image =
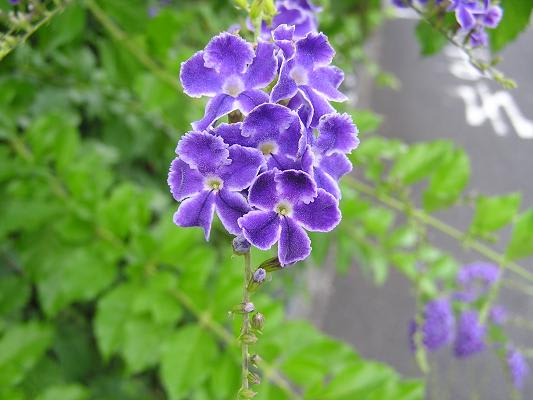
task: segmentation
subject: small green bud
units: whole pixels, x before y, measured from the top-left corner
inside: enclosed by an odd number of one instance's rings
[[[258,339],[256,335],[252,333],[246,333],[242,335],[241,334],[240,339],[241,341],[246,344],[254,344],[256,343]]]
[[[263,269],[267,272],[271,272],[279,270],[283,268],[280,263],[278,258],[277,257],[273,257],[273,258],[266,260],[258,267]]]
[[[246,400],[251,399],[255,397],[257,393],[253,391],[250,389],[241,389],[239,392],[239,400]]]
[[[258,367],[258,366],[262,359],[261,358],[258,354],[254,354],[249,357],[249,361],[253,366]]]
[[[258,374],[251,371],[249,371],[248,376],[248,382],[253,385],[257,385],[261,383],[261,379],[259,375]]]

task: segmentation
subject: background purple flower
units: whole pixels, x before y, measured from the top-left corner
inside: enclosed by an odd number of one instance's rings
[[[437,350],[451,341],[453,337],[455,322],[453,311],[450,302],[447,298],[432,300],[426,304],[424,311],[424,322],[422,326],[423,338],[423,342],[427,349],[431,351]]]
[[[472,302],[477,300],[481,296],[486,293],[491,286],[499,279],[501,274],[498,266],[494,264],[486,262],[473,262],[462,267],[457,274],[457,282],[462,289],[463,290],[455,294],[455,298],[464,302]]]
[[[340,221],[340,213],[336,199],[328,193],[321,189],[317,190],[316,185],[308,174],[302,171],[290,170],[285,171],[271,170],[261,174],[252,185],[249,192],[249,204],[258,209],[248,213],[238,221],[245,237],[256,247],[265,251],[279,241],[278,250],[279,261],[283,265],[291,264],[306,258],[311,252],[310,240],[305,230],[326,232],[332,230]]]
[[[245,198],[240,192],[249,187],[256,176],[263,162],[262,155],[256,150],[237,145],[228,146],[221,138],[205,132],[189,132],[179,142],[176,151],[179,157],[173,161],[169,173],[168,182],[174,198],[181,203],[174,217],[174,221],[178,226],[187,227],[197,226],[203,228],[206,240],[209,238],[213,216],[215,209],[225,228],[232,234],[240,234],[241,230],[237,222],[239,218],[248,212],[250,208]]]
[[[511,347],[507,352],[506,359],[509,370],[510,375],[514,385],[519,391],[524,387],[525,379],[529,373],[530,369],[525,358],[522,353],[517,350]]]
[[[485,349],[485,344],[486,326],[480,325],[477,311],[473,310],[467,310],[462,313],[458,323],[454,346],[454,354],[459,358],[465,358],[482,351]]]
[[[225,32],[216,36],[211,40],[203,51],[197,52],[193,57],[181,64],[180,79],[185,93],[192,97],[198,97],[205,96],[212,97],[206,107],[204,118],[192,124],[195,130],[204,130],[219,118],[237,109],[246,114],[256,106],[268,101],[268,95],[259,89],[264,88],[270,84],[275,77],[277,70],[277,60],[274,55],[274,47],[272,43],[260,42],[254,52],[252,45],[236,35]]]

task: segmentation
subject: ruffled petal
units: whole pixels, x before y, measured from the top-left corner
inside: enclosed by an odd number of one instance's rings
[[[332,101],[342,102],[347,100],[346,96],[338,90],[338,88],[344,79],[344,73],[340,68],[333,66],[327,66],[325,67],[317,68],[309,74],[309,85],[322,94],[329,100]]]
[[[275,176],[278,171],[276,169],[261,173],[252,184],[249,191],[248,199],[251,206],[267,211],[273,210],[275,206],[279,201],[280,199],[278,195],[276,187]]]
[[[219,191],[215,197],[215,202],[217,214],[227,231],[232,234],[236,235],[240,234],[242,230],[238,224],[238,219],[248,213],[251,209],[243,195],[237,192],[233,192],[223,189]]]
[[[305,230],[292,218],[288,217],[281,218],[281,232],[278,249],[278,257],[281,265],[285,266],[307,258],[311,252],[311,242]]]
[[[475,25],[476,21],[474,15],[473,15],[471,10],[464,6],[459,6],[456,10],[456,18],[458,22],[464,30],[471,30]]]
[[[308,203],[312,201],[317,195],[317,190],[315,182],[310,175],[302,171],[294,170],[288,170],[276,173],[274,179],[279,197],[286,200],[293,204],[297,204],[301,202]]]
[[[247,65],[251,63],[254,56],[253,46],[240,37],[226,32],[224,32],[211,39],[204,51],[204,56],[205,66],[209,68],[213,68],[223,76],[234,74],[241,74],[245,72]]]
[[[185,198],[202,191],[203,187],[203,176],[196,169],[192,169],[189,165],[179,158],[175,158],[172,162],[170,168],[167,181],[174,199],[178,201],[182,201]]]
[[[311,32],[304,38],[296,42],[296,53],[295,58],[297,64],[305,66],[309,68],[313,66],[321,66],[330,64],[335,54],[334,50],[329,43],[327,37],[322,33]]]
[[[288,60],[282,64],[278,81],[271,91],[271,100],[274,104],[282,100],[289,99],[295,96],[298,91],[298,87],[295,82],[293,78],[289,75],[294,65],[294,60]]]
[[[342,114],[334,113],[323,116],[320,120],[318,127],[319,135],[315,147],[321,150],[324,154],[329,155],[339,152],[344,153],[349,153],[358,146],[359,142],[357,135],[358,131],[351,118],[348,114]]]
[[[299,204],[294,207],[293,212],[293,218],[297,220],[300,224],[308,230],[312,231],[327,232],[332,230],[337,226],[341,219],[341,213],[338,206],[338,202],[334,196],[322,189],[318,189],[318,195],[310,204]]]
[[[312,109],[312,115],[311,122],[309,126],[314,128],[318,126],[321,116],[336,112],[335,110],[324,97],[317,92],[309,86],[301,86],[300,89],[304,99],[308,102]]]
[[[277,60],[274,54],[274,46],[272,43],[260,42],[257,47],[255,57],[252,63],[248,68],[244,76],[244,81],[246,89],[254,89],[263,88],[269,85],[275,77],[278,69],[277,64]]]
[[[181,64],[180,75],[180,80],[185,93],[191,97],[214,96],[222,91],[222,79],[218,73],[213,69],[205,67],[204,62],[204,51],[198,52],[189,59]]]
[[[201,131],[205,130],[209,127],[217,120],[221,117],[229,113],[235,109],[235,99],[229,95],[223,94],[219,94],[211,99],[207,104],[205,111],[204,117],[200,120],[193,123],[192,124],[193,129]]]
[[[178,143],[176,151],[179,157],[191,167],[198,170],[203,175],[216,172],[222,165],[226,165],[230,163],[228,146],[221,138],[206,132],[200,132],[192,131],[183,136]]]
[[[256,247],[262,250],[268,250],[278,241],[280,234],[280,218],[278,214],[272,211],[264,211],[256,210],[248,213],[237,221],[242,229],[242,233],[247,240]]]
[[[284,60],[288,60],[294,55],[295,49],[295,45],[293,39],[295,29],[294,25],[281,24],[277,28],[272,31],[272,36],[275,44],[281,49],[283,56]]]
[[[281,171],[290,170],[288,169],[296,170],[300,170],[305,172],[311,175],[313,174],[313,162],[314,160],[312,151],[310,149],[306,149],[301,157],[296,158],[288,156],[282,153],[278,154],[271,154],[267,161],[267,166],[269,170],[275,168]]]
[[[245,119],[242,126],[242,134],[246,137],[253,137],[256,143],[260,143],[266,141],[277,141],[281,133],[288,129],[298,118],[296,113],[284,106],[277,104],[267,103],[259,106],[252,110]]]
[[[260,90],[253,89],[251,90],[247,90],[242,92],[237,98],[237,102],[240,110],[245,114],[247,114],[260,104],[268,103],[269,99],[268,94]]]
[[[210,232],[213,218],[215,203],[215,196],[213,192],[205,190],[193,197],[188,198],[181,203],[177,211],[174,215],[174,223],[181,227],[201,227],[204,231],[205,239],[209,241]]]
[[[264,157],[258,150],[238,145],[232,145],[229,149],[229,156],[231,163],[220,168],[219,174],[224,183],[224,187],[233,191],[239,191],[248,188],[257,176],[259,170],[264,162]]]
[[[314,168],[314,177],[317,187],[323,189],[327,192],[331,194],[337,199],[341,199],[341,192],[339,186],[337,182],[333,177],[326,173],[320,168]]]
[[[343,176],[347,174],[352,171],[352,164],[346,156],[345,154],[335,153],[329,156],[322,156],[319,163],[319,168],[337,181]]]
[[[240,122],[231,124],[223,123],[219,125],[213,130],[213,134],[222,138],[227,145],[232,145],[236,144],[248,147],[256,147],[255,142],[249,137],[245,137],[241,135],[242,129],[242,123]]]

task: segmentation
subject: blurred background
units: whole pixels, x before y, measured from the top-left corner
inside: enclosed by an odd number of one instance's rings
[[[241,317],[227,314],[241,299],[242,261],[231,255],[231,238],[216,224],[207,246],[199,229],[178,229],[171,220],[177,206],[168,192],[166,176],[178,140],[203,113],[205,101],[184,96],[178,77],[180,63],[205,46],[213,35],[237,23],[245,26],[246,13],[227,0],[182,0],[1,1],[0,94],[0,400],[233,399],[239,387],[240,361],[236,338]],[[434,354],[409,350],[408,323],[428,300],[452,289],[460,265],[487,257],[472,249],[472,240],[504,253],[510,240],[521,257],[518,275],[502,288],[498,301],[509,310],[509,325],[497,330],[498,340],[518,346],[529,356],[533,347],[532,296],[531,265],[533,222],[517,224],[532,204],[533,98],[531,29],[503,50],[500,69],[518,82],[519,88],[509,93],[496,83],[480,77],[459,49],[445,45],[437,56],[423,58],[415,36],[416,16],[375,0],[322,1],[321,26],[338,52],[334,62],[346,71],[344,89],[351,101],[339,107],[352,115],[361,132],[362,146],[354,153],[355,175],[345,182],[342,225],[332,234],[313,235],[313,259],[276,274],[254,297],[255,307],[266,316],[265,329],[255,349],[263,357],[258,399],[310,399],[321,400],[366,399],[513,399],[522,396],[512,388],[502,355],[489,350],[461,362],[453,358],[450,346]],[[515,193],[499,231],[471,227],[478,195],[498,196]],[[430,214],[469,235],[453,238],[428,223]],[[410,157],[414,144],[422,142],[434,151],[429,158]],[[433,167],[452,173],[444,184],[434,177]],[[533,398],[533,385],[529,379],[522,393],[524,399]],[[273,255],[253,252],[254,265]],[[403,212],[410,207],[422,208],[423,217]],[[430,368],[421,373],[424,358]]]

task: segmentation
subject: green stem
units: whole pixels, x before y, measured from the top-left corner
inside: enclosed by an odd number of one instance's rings
[[[533,273],[514,262],[508,261],[505,257],[479,241],[474,239],[467,239],[464,233],[452,226],[430,215],[425,212],[388,195],[380,192],[375,188],[353,177],[348,177],[345,182],[358,191],[374,198],[390,208],[401,212],[405,212],[425,224],[449,236],[462,243],[465,247],[473,250],[499,265],[504,269],[511,271],[529,281],[533,283]]]
[[[249,390],[249,385],[248,377],[249,371],[249,346],[246,340],[241,340],[242,366],[242,383],[241,390]],[[243,296],[243,306],[250,302],[250,294],[248,290],[248,284],[251,278],[251,256],[249,252],[244,254],[244,263]],[[250,322],[249,313],[245,312],[243,314],[243,319],[241,329],[241,337],[250,334]]]

